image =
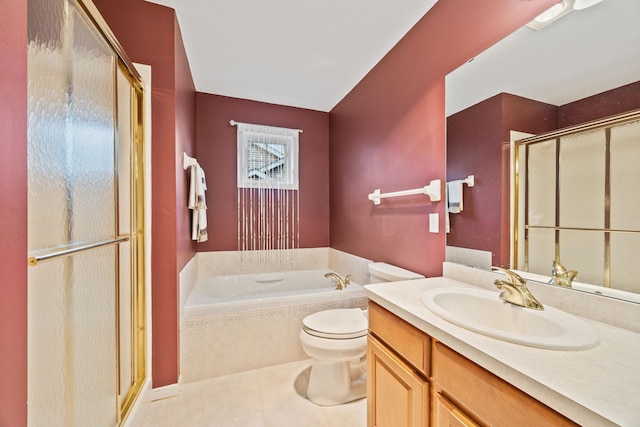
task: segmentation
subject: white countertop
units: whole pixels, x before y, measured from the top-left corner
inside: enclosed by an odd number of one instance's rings
[[[569,351],[550,350],[530,347],[502,341],[472,332],[445,321],[430,311],[422,304],[421,297],[426,290],[447,286],[454,287],[475,287],[466,283],[443,277],[416,280],[366,285],[367,297],[444,344],[572,420],[584,426],[640,426],[640,334],[606,324],[587,319],[599,335],[600,345],[590,350]]]

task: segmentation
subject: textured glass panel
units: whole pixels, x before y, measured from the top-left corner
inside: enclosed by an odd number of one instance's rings
[[[117,91],[118,151],[118,209],[119,234],[127,234],[131,232],[131,152],[132,148],[131,139],[132,135],[131,112],[131,87],[127,78],[123,75],[122,71],[118,67],[117,80]]]
[[[67,423],[68,415],[65,403],[66,384],[64,377],[67,354],[66,315],[65,308],[68,298],[66,291],[65,264],[63,258],[28,269],[28,418],[30,427],[43,427],[73,425]]]
[[[72,346],[71,359],[66,367],[66,380],[73,397],[73,412],[74,426],[116,426],[115,394],[116,388],[116,337],[115,266],[116,245],[77,254],[69,260],[73,263],[71,275],[69,313],[67,326],[70,331],[69,342]]]
[[[115,235],[114,94],[114,56],[90,29],[87,23],[69,4],[53,1],[29,0],[28,91],[28,146],[29,253],[64,246],[70,242],[110,238]],[[112,426],[116,424],[116,246],[110,246],[50,261],[29,269],[29,292],[28,415],[30,426]]]
[[[119,393],[122,396],[126,396],[133,382],[132,363],[132,331],[133,321],[132,317],[133,309],[132,305],[131,260],[131,248],[130,241],[119,245],[119,263],[120,267],[119,276],[119,351],[120,388]]]
[[[619,289],[636,293],[640,293],[640,262],[638,262],[638,254],[640,254],[640,233],[611,233],[610,243],[611,249],[611,288]]]
[[[64,6],[62,1],[29,1],[28,90],[28,237],[30,250],[54,246],[65,240],[67,229],[65,222],[66,202],[65,168],[66,72],[62,42],[64,35],[60,24]],[[64,366],[66,356],[65,321],[63,310],[66,303],[64,270],[62,260],[28,270],[28,415],[29,426],[65,426],[66,420]]]
[[[82,17],[72,8],[71,18],[73,27],[73,51],[71,56],[70,119],[72,123],[68,130],[70,140],[68,156],[71,215],[71,238],[75,241],[82,241],[112,238],[115,231],[115,181],[114,172],[115,150],[114,120],[115,102],[115,58],[113,53],[94,33],[87,25]]]
[[[114,426],[116,421],[115,404],[116,355],[115,340],[115,247],[111,246],[77,254],[73,257],[61,258],[29,269],[29,426],[61,426]]]
[[[28,48],[28,139],[27,147],[28,163],[29,249],[54,247],[68,240],[67,212],[68,190],[66,175],[67,150],[66,146],[67,136],[67,69],[62,41],[64,34],[60,33],[59,23],[45,21],[46,17],[57,18],[62,16],[62,1],[29,1],[29,30],[30,40]]]
[[[64,26],[65,22],[64,17],[66,5],[64,0],[28,0],[28,38],[30,44],[41,46],[45,49],[53,51],[59,50],[63,47]]]
[[[586,132],[561,138],[559,175],[560,205],[560,226],[578,228],[604,228],[605,172],[605,131],[601,129],[596,131]]]
[[[524,236],[525,224],[525,203],[526,199],[525,184],[527,170],[526,165],[526,148],[523,144],[517,147],[519,160],[518,163],[518,186],[517,190],[518,198],[518,202],[517,211],[518,217],[513,219],[517,222],[517,263],[514,267],[518,269],[522,269],[525,268],[524,256],[525,240]]]
[[[640,181],[640,121],[630,123],[614,127],[611,131],[611,175],[610,182],[611,188],[610,192],[611,202],[611,229],[640,230],[640,193],[637,188]]]
[[[117,79],[117,118],[118,140],[118,222],[119,234],[131,234],[131,229],[131,141],[132,130],[131,125],[131,88],[128,79],[123,75],[122,70],[118,68]],[[119,394],[125,397],[133,382],[132,367],[132,308],[131,277],[131,244],[127,242],[119,246],[119,326],[120,388]]]
[[[114,55],[95,35],[75,10],[71,9],[69,19],[71,23],[64,27],[65,31],[73,31],[73,46],[53,42],[41,43],[31,41],[29,47],[29,115],[28,128],[29,208],[30,222],[29,245],[32,250],[60,246],[68,243],[107,238],[114,236],[115,213],[114,196]],[[83,215],[84,208],[95,213],[91,215]]]
[[[531,229],[529,232],[529,240],[528,238],[529,250],[528,254],[529,256],[529,267],[528,271],[548,275],[550,274],[555,251],[555,242],[554,231],[550,229]]]
[[[604,285],[604,232],[596,231],[560,230],[560,261],[568,270],[577,270],[579,274],[576,280],[580,282],[588,283],[598,285]]]
[[[531,144],[529,148],[528,166],[528,177],[527,181],[528,187],[528,224],[533,225],[555,226],[556,159],[556,147],[555,140],[550,140],[539,143]],[[520,182],[524,185],[524,179]]]

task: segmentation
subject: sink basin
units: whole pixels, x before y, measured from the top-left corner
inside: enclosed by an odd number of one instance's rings
[[[424,292],[422,299],[423,304],[431,311],[445,320],[469,330],[501,340],[533,347],[560,350],[578,350],[592,348],[598,345],[599,341],[597,333],[587,322],[570,314],[547,306],[541,311],[521,307],[499,300],[499,293],[487,290],[466,288],[438,288]]]

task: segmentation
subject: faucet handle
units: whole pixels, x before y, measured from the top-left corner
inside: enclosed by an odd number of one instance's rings
[[[506,275],[509,280],[509,282],[516,286],[526,286],[527,283],[526,280],[516,273],[508,269],[503,268],[499,267],[492,267],[492,270],[495,270],[500,272]]]
[[[508,280],[495,279],[494,283],[498,289],[501,289],[500,298],[505,301],[522,307],[540,310],[544,310],[544,306],[532,295],[526,284],[526,280],[513,271],[497,267],[492,267],[492,269],[502,272],[507,275]]]
[[[579,273],[575,270],[567,270],[563,264],[561,264],[557,259],[553,261],[552,276],[549,283],[557,285],[571,288],[573,281]]]
[[[344,281],[344,285],[345,287],[349,285],[350,283],[351,274],[349,274],[345,276]]]

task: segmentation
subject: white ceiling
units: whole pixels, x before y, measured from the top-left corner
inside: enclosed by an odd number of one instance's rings
[[[146,0],[175,8],[196,88],[202,92],[329,112],[379,61],[438,0],[320,0],[310,1],[288,0]],[[507,92],[558,105],[639,80],[640,70],[640,0],[605,0],[588,9],[573,11],[539,31],[524,27],[449,75],[447,79],[447,116],[501,92]]]
[[[180,26],[196,90],[202,92],[329,112],[382,58],[438,0],[316,0],[310,1],[288,0],[147,0],[175,9]]]
[[[446,88],[447,98],[446,112],[448,116],[501,92],[511,93],[555,105],[562,105],[598,93],[640,80],[640,0],[605,0],[587,9],[573,11],[541,30],[534,30],[525,26],[448,75]]]

